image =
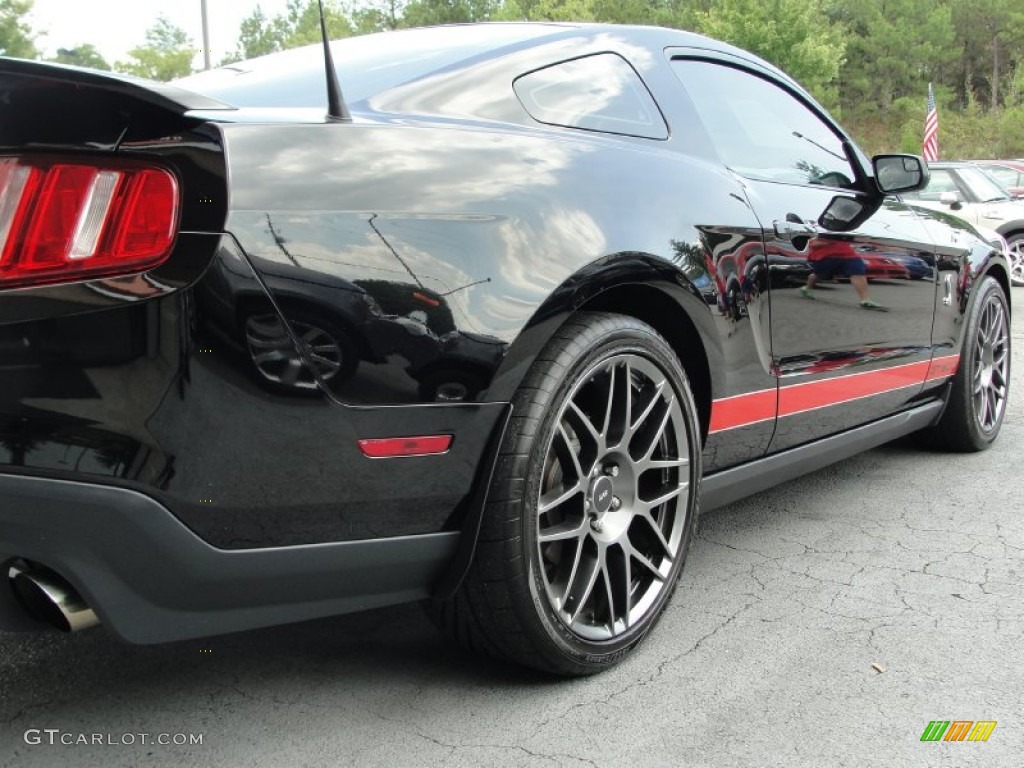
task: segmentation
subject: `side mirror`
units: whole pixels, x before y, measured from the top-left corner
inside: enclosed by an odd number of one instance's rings
[[[927,186],[930,178],[928,167],[919,156],[902,154],[884,154],[873,157],[872,162],[876,184],[879,190],[885,195],[889,194],[919,190]]]
[[[953,210],[959,210],[962,206],[958,193],[954,191],[947,191],[940,194],[939,203],[949,206]]]
[[[840,232],[850,231],[859,227],[881,207],[881,198],[859,198],[844,196],[837,196],[832,198],[829,204],[818,220],[818,224],[826,230]]]

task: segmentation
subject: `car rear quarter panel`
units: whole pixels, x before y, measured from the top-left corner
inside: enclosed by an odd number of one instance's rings
[[[564,129],[458,127],[423,123],[417,125],[223,126],[233,191],[227,227],[261,275],[290,264],[302,268],[311,284],[344,281],[378,298],[382,288],[423,294],[445,307],[444,325],[424,313],[378,320],[419,320],[422,327],[379,352],[387,364],[363,365],[347,386],[331,388],[338,404],[352,406],[416,403],[416,388],[402,378],[415,377],[415,357],[426,339],[461,333],[501,349],[480,399],[507,401],[545,339],[569,314],[602,293],[640,282],[668,294],[679,315],[665,318],[699,335],[710,369],[710,396],[720,398],[773,386],[766,347],[767,315],[752,320],[748,312],[727,311],[715,264],[754,260],[745,251],[760,250],[760,228],[736,181],[726,173],[682,153],[668,142],[612,137]],[[748,441],[735,434],[712,438],[711,462],[727,463],[757,454],[770,436],[770,424]],[[718,443],[742,446],[732,454]],[[748,282],[748,298],[758,287]]]

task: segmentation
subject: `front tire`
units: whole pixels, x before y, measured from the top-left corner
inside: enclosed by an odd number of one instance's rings
[[[1002,288],[994,278],[986,276],[976,286],[976,296],[968,315],[959,367],[954,378],[946,408],[938,424],[927,432],[927,436],[932,444],[941,449],[964,452],[976,452],[988,448],[998,435],[1005,412],[1010,380],[1010,350],[1009,313],[1006,298]]]
[[[1010,275],[1011,285],[1016,286],[1024,286],[1024,234],[1018,234],[1008,239],[1008,253],[1010,264],[1011,273]]]
[[[490,489],[475,559],[462,586],[451,601],[434,605],[434,617],[463,644],[496,657],[562,675],[587,675],[610,667],[626,656],[649,633],[668,603],[685,559],[696,521],[701,462],[696,410],[686,376],[672,349],[650,326],[625,315],[581,312],[560,329],[534,363],[513,400],[513,412]]]

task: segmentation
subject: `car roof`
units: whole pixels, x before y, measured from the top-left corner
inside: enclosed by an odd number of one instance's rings
[[[800,86],[774,66],[739,48],[687,31],[653,26],[547,22],[487,22],[403,29],[331,40],[331,47],[345,100],[351,105],[399,85],[454,68],[479,64],[523,51],[565,41],[582,53],[618,50],[629,58],[642,57],[650,61],[652,54],[674,48],[722,54],[764,71],[800,90]],[[229,64],[173,81],[172,85],[238,108],[318,108],[323,95],[321,85],[313,75],[323,71],[322,44],[316,43]],[[573,56],[563,45],[559,55],[564,58]]]
[[[971,162],[981,165],[996,165],[1011,168],[1020,171],[1024,171],[1024,161],[1008,160],[976,160]]]

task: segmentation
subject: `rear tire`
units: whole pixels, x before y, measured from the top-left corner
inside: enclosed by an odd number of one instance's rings
[[[501,449],[489,493],[475,557],[465,580],[451,601],[432,604],[433,619],[467,648],[559,675],[587,675],[607,669],[623,659],[650,631],[667,605],[686,557],[697,515],[701,460],[696,411],[686,376],[670,346],[649,326],[631,317],[604,313],[578,313],[559,330],[533,364],[513,399],[513,412]]]
[[[962,452],[976,452],[988,448],[998,435],[1005,412],[1010,380],[1010,350],[1009,313],[1003,289],[994,278],[985,276],[975,287],[976,296],[968,315],[959,367],[953,381],[947,405],[939,423],[926,432],[927,440],[936,448]]]

